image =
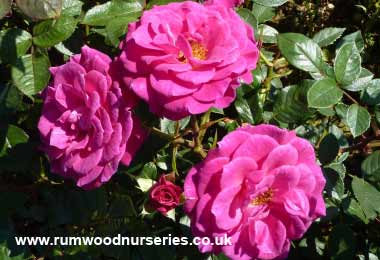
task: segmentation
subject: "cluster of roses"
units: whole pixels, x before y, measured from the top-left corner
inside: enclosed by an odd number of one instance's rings
[[[107,182],[117,170],[119,162],[128,165],[144,140],[146,134],[132,110],[142,98],[156,115],[178,120],[190,115],[204,113],[212,107],[225,108],[235,100],[235,91],[242,81],[250,83],[259,56],[252,28],[242,21],[232,7],[240,2],[227,2],[218,4],[211,0],[203,5],[193,2],[173,3],[146,11],[138,22],[130,23],[126,39],[120,46],[122,53],[113,60],[103,53],[85,46],[79,54],[74,56],[64,65],[51,68],[53,80],[43,93],[44,105],[39,124],[43,149],[49,156],[52,171],[68,178],[74,179],[79,187],[86,189],[96,188]],[[279,259],[287,256],[291,240],[300,238],[315,219],[326,214],[322,193],[325,182],[316,160],[313,148],[306,140],[296,137],[294,133],[268,125],[242,127],[229,134],[219,143],[218,148],[211,150],[205,160],[191,169],[184,184],[185,209],[192,221],[193,235],[212,238],[227,235],[232,237],[233,244],[224,246],[202,245],[198,248],[203,252],[223,252],[232,259]],[[153,206],[163,214],[177,206],[182,189],[162,177],[150,192]]]

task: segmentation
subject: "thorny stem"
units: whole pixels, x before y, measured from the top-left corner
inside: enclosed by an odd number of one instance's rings
[[[202,140],[199,134],[199,127],[198,122],[196,116],[192,116],[191,119],[191,124],[194,136],[193,135],[194,148],[194,152],[195,152],[201,156],[203,158],[205,158],[207,155],[203,148],[202,144]]]
[[[176,142],[172,142],[172,159],[171,166],[172,164],[172,169],[174,172],[177,177],[179,174],[177,168],[176,158],[178,150],[178,144]],[[179,134],[180,126],[179,121],[176,121],[175,126],[175,137],[176,139]]]

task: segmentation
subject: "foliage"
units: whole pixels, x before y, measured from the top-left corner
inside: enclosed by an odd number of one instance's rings
[[[150,136],[138,153],[130,167],[120,167],[118,172],[108,184],[94,191],[81,191],[73,183],[50,173],[48,159],[40,152],[37,124],[41,109],[41,92],[50,80],[49,67],[61,64],[80,49],[83,44],[99,49],[113,57],[119,53],[118,46],[128,30],[128,23],[137,20],[143,11],[157,4],[166,4],[166,0],[155,0],[145,3],[138,0],[91,1],[87,0],[30,0],[16,1],[0,0],[0,40],[0,259],[224,259],[224,257],[202,254],[194,247],[175,246],[157,247],[125,247],[49,246],[21,247],[15,245],[14,236],[111,236],[119,234],[126,236],[191,236],[187,220],[180,206],[170,218],[146,209],[147,192],[161,174],[175,172],[177,184],[181,186],[189,168],[200,160],[225,134],[246,123],[253,124],[268,123],[291,129],[314,144],[327,181],[324,194],[327,205],[327,216],[314,223],[304,238],[293,243],[289,259],[377,259],[380,255],[380,142],[380,120],[379,37],[379,2],[374,0],[352,1],[332,1],[328,5],[318,1],[254,0],[245,2],[237,11],[255,30],[256,37],[262,45],[260,62],[253,73],[254,82],[238,89],[237,98],[233,105],[223,110],[212,109],[206,114],[174,122],[167,119],[159,119],[149,113],[147,107],[141,103],[136,112],[150,131]]]

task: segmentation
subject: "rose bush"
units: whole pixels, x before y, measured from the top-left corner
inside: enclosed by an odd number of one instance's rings
[[[160,116],[164,116],[173,120],[177,120],[192,114],[199,114],[205,112],[212,107],[224,108],[230,105],[235,98],[235,91],[242,81],[248,83],[252,82],[251,70],[255,69],[258,58],[258,52],[252,28],[248,25],[231,9],[226,8],[222,5],[210,5],[206,6],[193,2],[173,3],[162,6],[157,6],[144,13],[138,22],[130,23],[126,39],[120,46],[122,52],[116,63],[116,69],[123,80],[126,88],[130,88],[142,99],[148,103],[151,111]]]
[[[131,162],[132,157],[142,143],[144,136],[144,132],[128,106],[129,96],[123,95],[118,83],[112,79],[108,73],[111,60],[108,56],[98,51],[85,46],[82,49],[81,54],[73,56],[68,63],[58,67],[54,67],[50,69],[54,79],[46,89],[43,95],[44,105],[38,125],[41,134],[42,144],[42,149],[48,154],[53,172],[60,174],[64,177],[75,179],[78,186],[88,189],[98,187],[109,180],[116,171],[120,161],[127,165]]]

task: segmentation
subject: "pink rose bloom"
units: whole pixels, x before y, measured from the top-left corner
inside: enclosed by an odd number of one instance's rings
[[[239,6],[244,3],[244,0],[208,0],[203,4],[208,5],[220,5],[224,6],[228,8],[232,8],[238,6]]]
[[[64,65],[50,69],[54,79],[43,93],[44,104],[41,117],[38,125],[42,142],[42,148],[47,154],[50,160],[52,171],[66,177],[74,179],[79,187],[87,189],[98,187],[109,180],[116,171],[120,161],[128,166],[134,154],[142,142],[144,133],[138,122],[132,115],[131,110],[128,105],[129,97],[123,94],[117,82],[113,81],[108,72],[111,59],[106,55],[98,51],[85,46],[79,55],[75,55]]]
[[[219,143],[218,148],[211,150],[205,160],[191,169],[186,179],[184,189],[186,199],[185,209],[191,220],[191,228],[195,236],[212,238],[221,237],[225,234],[231,237],[232,245],[228,246],[217,246],[203,245],[199,246],[201,252],[223,253],[232,259],[283,259],[287,257],[291,240],[301,238],[315,219],[325,215],[325,206],[322,194],[325,182],[320,168],[317,164],[313,147],[309,142],[296,136],[293,131],[283,130],[271,125],[259,125],[242,127],[229,134]]]
[[[152,186],[149,196],[150,200],[150,206],[164,215],[166,215],[168,211],[177,207],[180,201],[180,197],[182,193],[182,189],[178,186],[169,181],[166,180],[164,175],[162,175],[159,180],[156,184]]]
[[[145,11],[139,22],[129,24],[129,29],[126,39],[121,45],[122,53],[115,63],[115,69],[123,79],[125,84],[150,105],[150,110],[160,116],[164,116],[173,120],[177,120],[192,114],[201,114],[212,107],[225,108],[235,99],[235,90],[240,84],[240,80],[250,83],[252,79],[251,71],[255,69],[258,58],[258,52],[252,28],[244,22],[234,10],[218,5],[205,6],[199,3],[187,1],[179,3],[172,3],[162,6],[155,6],[150,11]]]

